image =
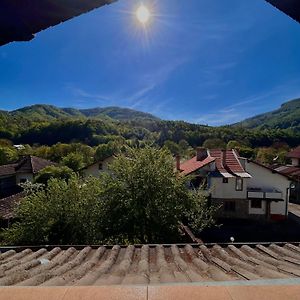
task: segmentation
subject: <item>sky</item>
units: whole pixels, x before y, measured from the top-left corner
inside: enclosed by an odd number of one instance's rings
[[[29,42],[13,43],[0,47],[0,109],[11,110],[34,104],[50,104],[62,107],[86,108],[112,106],[126,107],[151,113],[163,119],[184,121],[215,126],[233,123],[254,115],[278,108],[282,103],[300,96],[300,25],[263,0],[190,0],[186,1],[174,0],[120,0],[112,4],[95,10],[37,34],[35,39]],[[135,11],[142,2],[152,12],[148,25],[143,25],[137,21]]]

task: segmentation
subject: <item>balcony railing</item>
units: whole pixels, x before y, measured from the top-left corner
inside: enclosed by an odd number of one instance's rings
[[[283,198],[283,196],[282,192],[274,189],[253,188],[252,188],[248,188],[247,191],[247,198],[253,199],[277,199],[279,200]]]

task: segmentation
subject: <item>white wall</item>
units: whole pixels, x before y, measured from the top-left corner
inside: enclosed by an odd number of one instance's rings
[[[228,178],[228,183],[223,183],[223,177],[212,177],[210,183],[211,181],[211,186],[212,198],[223,199],[246,199],[247,197],[247,184],[248,178],[243,178],[243,190],[241,191],[236,191],[236,178]]]
[[[31,173],[17,173],[16,178],[16,184],[19,184],[22,179],[26,179],[28,181],[32,182],[33,180],[33,174]]]
[[[286,209],[286,202],[289,196],[287,190],[290,186],[290,181],[285,177],[281,175],[276,173],[272,173],[270,170],[260,166],[252,162],[246,161],[246,171],[253,176],[248,181],[248,187],[257,188],[270,189],[274,188],[282,192],[282,201],[278,202],[271,201],[271,214],[276,214],[285,215]]]
[[[300,159],[296,158],[292,158],[291,160],[292,162],[292,166],[299,166],[300,164]]]
[[[98,177],[100,173],[109,171],[108,170],[108,165],[112,162],[113,158],[112,157],[107,159],[102,162],[98,162],[90,166],[85,169],[82,170],[82,173],[84,177],[92,176],[97,177]],[[100,171],[99,168],[99,163],[102,163],[102,168]]]
[[[251,200],[249,200],[249,214],[264,215],[266,214],[266,201],[263,201],[262,199],[262,207],[260,208],[252,208],[251,205]]]

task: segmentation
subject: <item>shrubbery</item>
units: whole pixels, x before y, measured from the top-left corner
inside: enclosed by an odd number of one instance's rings
[[[192,227],[200,230],[214,224],[213,215],[216,209],[209,206],[203,194],[189,191],[186,186],[186,178],[180,176],[174,172],[173,158],[168,151],[150,148],[135,150],[130,150],[124,155],[119,155],[114,161],[111,166],[110,172],[98,178],[89,178],[83,181],[75,175],[67,181],[60,179],[50,179],[46,186],[38,187],[27,195],[17,210],[17,222],[4,232],[5,242],[11,244],[83,244],[106,243],[141,243],[178,242],[180,237],[179,230],[179,224],[183,220]]]

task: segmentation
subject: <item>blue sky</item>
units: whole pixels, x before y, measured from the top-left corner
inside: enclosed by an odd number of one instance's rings
[[[201,124],[218,125],[232,123],[253,115],[277,108],[281,103],[300,96],[300,25],[262,0],[187,0],[143,1],[144,5],[150,7],[153,15],[150,23],[145,28],[137,22],[133,13],[141,1],[131,0],[120,0],[114,4],[98,9],[45,31],[39,33],[33,41],[25,43],[13,43],[0,48],[0,109],[11,110],[28,105],[39,103],[52,104],[61,107],[87,108],[101,106],[115,106],[127,107],[152,113],[164,119],[178,119]]]

